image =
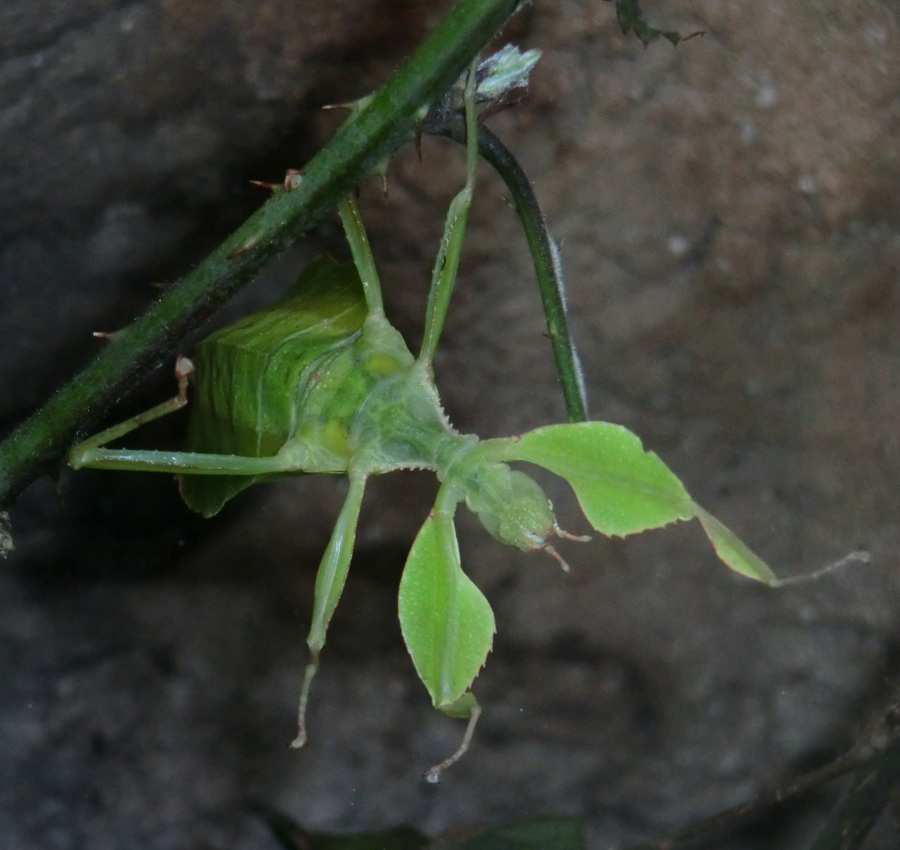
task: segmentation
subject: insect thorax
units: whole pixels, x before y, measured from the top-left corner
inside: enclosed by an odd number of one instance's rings
[[[556,523],[550,501],[538,484],[525,474],[489,457],[476,435],[461,435],[451,427],[443,412],[433,383],[415,367],[392,374],[372,389],[354,426],[353,435],[357,456],[371,470],[381,472],[400,468],[421,467],[434,469],[442,483],[452,488],[459,500],[477,515],[486,529],[501,542],[528,551],[545,547],[548,537],[555,533]]]

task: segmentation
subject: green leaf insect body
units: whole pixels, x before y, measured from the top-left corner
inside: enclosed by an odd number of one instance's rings
[[[327,256],[312,260],[289,292],[272,306],[215,333],[198,345],[193,361],[178,360],[179,395],[78,445],[69,453],[72,467],[175,472],[186,505],[209,517],[246,486],[292,474],[322,472],[348,474],[349,490],[317,574],[307,665],[300,695],[297,748],[306,742],[306,705],[328,627],[347,577],[366,480],[373,475],[408,468],[433,469],[441,483],[435,505],[412,545],[399,588],[399,618],[404,639],[416,669],[438,710],[469,721],[460,749],[425,774],[432,782],[467,749],[480,709],[470,689],[491,648],[495,625],[490,603],[462,570],[454,525],[455,508],[463,502],[499,542],[527,551],[545,550],[566,566],[550,542],[555,537],[583,540],[559,530],[549,499],[528,475],[508,464],[523,460],[543,467],[569,481],[590,524],[605,535],[626,535],[697,516],[721,558],[731,569],[772,585],[779,582],[765,564],[719,522],[694,503],[676,476],[626,428],[602,422],[550,425],[513,438],[484,441],[455,431],[443,412],[433,380],[432,362],[455,279],[477,166],[474,72],[469,73],[465,96],[467,136],[467,183],[451,203],[430,289],[422,350],[416,358],[384,314],[377,272],[355,202],[349,197],[338,208],[355,263],[341,264]],[[144,423],[184,406],[189,375],[194,388],[186,452],[138,451],[106,448],[107,444]]]

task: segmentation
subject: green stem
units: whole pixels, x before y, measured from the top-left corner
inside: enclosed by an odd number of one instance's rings
[[[540,292],[554,359],[570,422],[586,421],[588,417],[586,396],[579,360],[567,324],[563,279],[558,250],[549,230],[532,186],[520,164],[497,136],[484,126],[479,127],[479,153],[497,172],[504,181],[511,194],[529,246]],[[465,131],[457,118],[446,124],[436,125],[430,131],[452,138],[461,143],[465,143]]]
[[[520,0],[460,0],[410,59],[345,122],[331,141],[308,163],[296,188],[277,192],[206,259],[130,325],[117,334],[97,358],[0,444],[0,505],[7,504],[29,483],[52,466],[77,435],[93,427],[102,414],[140,375],[175,347],[180,339],[255,276],[272,259],[317,222],[347,193],[410,137],[428,104],[445,92],[519,4]]]

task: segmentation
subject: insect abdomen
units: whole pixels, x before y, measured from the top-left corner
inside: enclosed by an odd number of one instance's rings
[[[292,289],[271,307],[212,334],[199,344],[193,359],[196,368],[187,447],[189,451],[259,457],[274,456],[295,435],[303,413],[299,389],[314,379],[315,364],[324,364],[340,354],[358,336],[366,315],[364,293],[355,267],[325,256],[314,259],[303,271]],[[188,506],[210,516],[239,491],[262,479],[254,476],[180,476],[181,492]]]

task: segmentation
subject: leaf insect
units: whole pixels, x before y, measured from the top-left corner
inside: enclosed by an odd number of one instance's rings
[[[182,498],[191,509],[212,517],[238,492],[252,484],[299,473],[346,473],[350,486],[317,574],[305,672],[300,692],[296,748],[307,742],[306,707],[329,624],[347,577],[365,485],[370,476],[410,468],[430,468],[441,482],[435,503],[411,547],[399,587],[399,620],[409,655],[437,710],[469,721],[461,745],[453,754],[425,773],[431,783],[466,752],[481,710],[470,688],[491,648],[496,621],[488,601],[462,569],[454,522],[455,509],[463,502],[499,542],[528,552],[544,550],[568,568],[551,543],[552,538],[587,540],[560,530],[548,498],[532,477],[508,464],[521,461],[538,465],[567,480],[592,528],[606,535],[626,535],[697,517],[720,557],[731,569],[772,586],[780,583],[770,569],[731,532],[692,500],[677,477],[625,427],[602,422],[547,425],[517,437],[480,441],[475,435],[458,433],[445,418],[434,382],[432,363],[454,284],[476,177],[478,157],[474,64],[465,83],[464,103],[467,140],[465,185],[451,201],[429,291],[422,348],[415,358],[385,315],[377,270],[354,198],[346,197],[338,207],[354,263],[340,263],[325,255],[313,260],[279,302],[210,335],[198,345],[193,360],[178,359],[178,396],[74,446],[68,458],[72,467],[176,473]],[[193,385],[187,449],[182,452],[136,451],[106,447],[139,426],[186,405],[188,381]]]

